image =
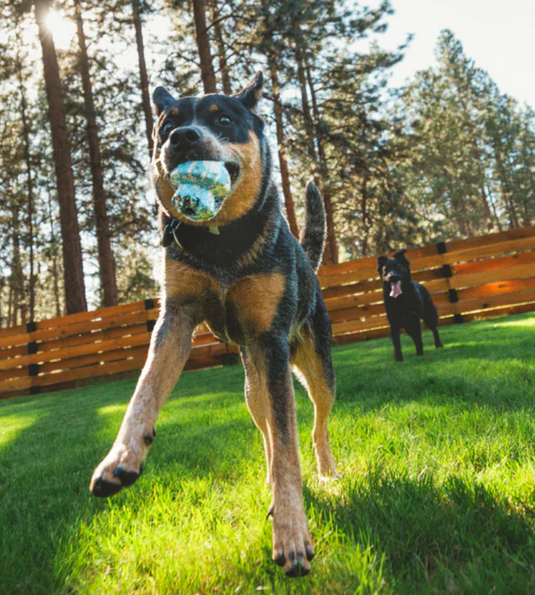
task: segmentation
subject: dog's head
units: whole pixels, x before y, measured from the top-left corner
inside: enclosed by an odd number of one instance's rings
[[[404,286],[411,281],[410,263],[405,256],[406,250],[401,250],[395,254],[391,260],[386,256],[378,256],[378,272],[388,291],[389,296],[395,298],[402,294]]]
[[[159,202],[165,213],[174,218],[192,225],[225,225],[243,216],[253,208],[261,192],[264,177],[269,174],[266,163],[267,145],[264,135],[264,123],[253,111],[260,98],[264,77],[259,71],[250,85],[235,95],[211,94],[200,97],[187,97],[176,100],[162,87],[156,88],[153,94],[154,107],[158,118],[154,128],[153,179]],[[174,207],[171,199],[175,191],[169,180],[169,174],[178,165],[190,161],[222,161],[230,174],[231,188],[220,209],[212,219],[194,222],[187,218]]]

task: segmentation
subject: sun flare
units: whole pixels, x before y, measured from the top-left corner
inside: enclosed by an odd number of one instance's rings
[[[60,12],[53,10],[51,10],[48,15],[46,21],[46,25],[48,29],[52,34],[56,48],[61,50],[65,50],[69,49],[72,40],[76,33],[76,27],[75,23],[67,18]]]

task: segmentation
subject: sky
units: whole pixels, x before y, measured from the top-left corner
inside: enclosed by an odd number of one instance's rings
[[[434,65],[434,47],[441,29],[450,29],[463,45],[466,55],[473,59],[477,66],[487,71],[503,93],[511,95],[521,103],[526,103],[535,108],[535,0],[390,0],[395,13],[388,18],[389,30],[378,38],[383,47],[394,48],[405,40],[408,33],[413,33],[414,37],[403,61],[394,68],[391,82],[392,86],[400,86],[417,71]],[[376,6],[380,0],[368,0],[365,4]]]

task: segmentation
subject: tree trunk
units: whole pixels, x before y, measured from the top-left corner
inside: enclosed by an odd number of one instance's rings
[[[46,24],[50,6],[49,0],[34,0],[35,11],[42,51],[46,94],[49,109],[58,198],[60,209],[66,308],[68,314],[87,310],[82,260],[82,254],[78,223],[70,147],[66,121],[65,107],[55,47],[52,35]]]
[[[285,148],[285,139],[282,107],[280,101],[280,90],[278,78],[278,66],[275,52],[270,52],[268,56],[269,65],[272,83],[272,91],[274,103],[274,113],[276,128],[278,151],[283,193],[288,221],[292,233],[297,239],[299,236],[299,231],[296,219],[293,198],[291,191],[289,173]]]
[[[114,260],[111,245],[105,192],[96,114],[93,97],[92,85],[90,75],[86,41],[80,4],[79,0],[75,0],[75,15],[79,47],[79,66],[83,85],[85,116],[87,125],[87,136],[89,147],[89,156],[92,180],[94,211],[95,215],[99,265],[101,284],[103,295],[103,305],[107,307],[116,305],[118,301],[118,294]]]
[[[194,19],[196,41],[200,62],[202,81],[205,94],[217,92],[215,76],[213,66],[212,56],[210,48],[210,41],[207,29],[206,20],[205,5],[204,0],[192,0]]]
[[[149,149],[149,154],[152,158],[153,144],[152,139],[153,119],[150,96],[149,95],[149,85],[145,57],[143,36],[139,0],[132,0],[133,19],[137,48],[140,79],[142,104],[145,119],[147,140]]]
[[[27,242],[29,254],[29,262],[28,297],[29,321],[33,321],[35,313],[35,294],[34,253],[34,234],[33,227],[34,205],[34,185],[30,152],[30,128],[28,120],[27,109],[26,89],[24,84],[22,68],[22,62],[19,54],[17,54],[17,75],[19,87],[20,102],[21,110],[23,153],[26,170],[27,204]],[[22,41],[17,31],[17,41],[22,44]]]
[[[214,36],[216,44],[219,66],[223,91],[227,95],[231,95],[232,91],[230,74],[228,66],[222,28],[220,18],[220,13],[217,5],[214,3],[212,11],[212,24],[214,31]]]
[[[52,203],[51,188],[47,187],[47,207],[50,231],[50,244],[52,248],[51,252],[52,262],[52,275],[54,294],[54,302],[56,313],[56,317],[60,317],[62,312],[61,303],[59,283],[59,274],[60,274],[58,262],[58,254],[56,236],[54,230],[55,226],[55,222],[52,209]]]
[[[298,77],[301,94],[301,99],[304,123],[305,130],[307,141],[307,149],[314,166],[317,164],[317,156],[314,141],[314,128],[309,105],[305,72],[305,68],[299,39],[296,43],[295,54],[298,71]]]

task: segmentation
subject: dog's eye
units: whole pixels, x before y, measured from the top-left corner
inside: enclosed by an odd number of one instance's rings
[[[161,127],[160,132],[160,134],[163,136],[167,136],[171,131],[173,129],[173,125],[169,122],[167,122]]]
[[[229,116],[225,115],[221,115],[216,121],[217,124],[221,126],[228,126],[232,125],[233,121]]]

